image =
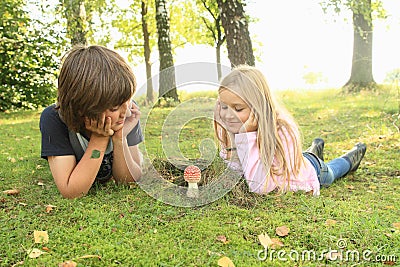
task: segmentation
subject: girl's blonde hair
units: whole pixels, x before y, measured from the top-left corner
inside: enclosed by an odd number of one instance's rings
[[[84,117],[91,119],[99,119],[100,115],[106,110],[120,105],[129,100],[136,90],[136,81],[133,71],[123,58],[116,52],[105,47],[95,45],[86,47],[86,46],[77,45],[70,50],[63,58],[63,62],[58,80],[58,94],[56,107],[68,128],[76,132],[84,129]]]
[[[265,77],[257,68],[245,65],[241,65],[236,67],[222,80],[218,91],[229,90],[239,96],[245,101],[252,111],[258,123],[257,138],[257,144],[260,151],[260,157],[266,171],[266,186],[271,178],[279,186],[281,191],[284,191],[289,184],[289,178],[292,171],[294,175],[297,175],[303,161],[302,152],[302,146],[298,127],[294,120],[286,110],[276,100],[270,90]],[[225,129],[215,123],[215,129],[218,137],[223,147],[229,147],[229,142],[228,137]],[[286,185],[279,185],[274,179],[275,175],[283,177]],[[287,158],[288,153],[284,151],[293,149],[294,158]],[[293,142],[293,148],[288,147],[290,141]],[[272,166],[274,159],[276,164]],[[218,132],[223,133],[220,137]]]

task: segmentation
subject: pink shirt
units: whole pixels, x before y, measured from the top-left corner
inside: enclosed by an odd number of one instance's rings
[[[278,187],[284,187],[286,192],[286,190],[295,191],[301,190],[306,192],[313,191],[313,196],[318,196],[320,193],[320,184],[318,180],[317,174],[313,166],[308,159],[304,159],[304,163],[296,176],[292,170],[290,170],[290,177],[289,190],[287,187],[287,181],[285,184],[283,177],[275,174],[274,179],[269,179],[268,184],[266,184],[266,171],[260,157],[259,149],[257,145],[257,132],[235,134],[235,140],[239,162],[230,162],[228,166],[234,169],[242,171],[251,191],[260,194],[266,194],[272,191]],[[285,150],[285,157],[288,159],[294,159],[293,143],[289,135],[287,138],[288,142]],[[222,150],[220,154],[222,158],[226,159],[226,151]],[[273,166],[277,164],[276,160],[274,159],[272,164]],[[288,168],[291,168],[290,163]],[[286,140],[283,137],[282,140]],[[277,184],[273,181],[277,181]],[[282,131],[280,134],[283,135]]]

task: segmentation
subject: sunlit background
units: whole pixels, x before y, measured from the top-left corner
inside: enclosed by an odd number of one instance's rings
[[[343,86],[350,77],[353,43],[352,15],[349,11],[338,16],[334,14],[324,14],[320,5],[314,0],[304,0],[300,1],[292,0],[271,1],[251,0],[247,5],[246,12],[258,21],[250,24],[250,32],[255,50],[255,54],[258,59],[255,65],[263,70],[273,90],[290,89],[314,89],[338,87]],[[387,73],[400,67],[400,0],[383,0],[388,16],[387,20],[374,20],[373,51],[373,74],[376,82],[382,83]],[[188,45],[183,48],[177,49],[174,59],[175,65],[197,62],[215,62],[215,51],[213,47]],[[145,72],[144,65],[134,67],[138,77],[139,84],[145,81]],[[157,72],[159,66],[157,62],[158,55],[156,50],[153,54],[153,73]],[[311,84],[303,77],[308,74],[318,78],[318,82]],[[223,51],[222,64],[230,66],[225,47]],[[185,90],[196,90],[196,87],[186,87]]]

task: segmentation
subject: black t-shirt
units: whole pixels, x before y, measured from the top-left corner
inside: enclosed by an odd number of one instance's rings
[[[75,155],[73,147],[69,139],[69,131],[67,126],[61,119],[58,112],[55,108],[55,105],[51,105],[42,112],[40,119],[40,129],[42,137],[41,144],[41,157],[45,159],[49,156],[56,156]],[[108,180],[111,176],[112,169],[113,151],[105,155],[103,159],[102,165],[97,176],[97,180],[102,181]],[[139,122],[128,135],[127,138],[128,146],[133,146],[138,144],[143,141],[143,137]]]

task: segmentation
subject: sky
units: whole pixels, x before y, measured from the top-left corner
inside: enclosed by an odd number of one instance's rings
[[[353,33],[351,15],[350,11],[339,16],[332,14],[324,14],[317,0],[282,0],[278,1],[266,0],[250,0],[245,11],[252,17],[258,18],[258,22],[250,24],[249,29],[256,52],[260,59],[256,62],[256,66],[262,70],[266,76],[271,89],[294,89],[311,87],[303,80],[303,75],[309,72],[321,72],[326,81],[316,86],[322,88],[339,87],[345,84],[350,77],[353,43]],[[376,82],[383,82],[386,73],[400,67],[400,7],[400,0],[383,0],[384,6],[388,13],[389,17],[386,21],[374,21],[373,52],[373,74]],[[214,48],[203,46],[186,46],[185,48],[176,50],[174,61],[175,65],[199,62],[215,62],[215,52]],[[139,82],[145,78],[144,66],[135,66]],[[230,66],[226,51],[223,52],[222,64]],[[158,72],[158,64],[153,64],[153,73]]]

